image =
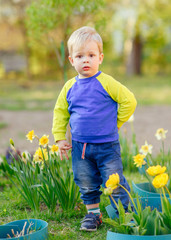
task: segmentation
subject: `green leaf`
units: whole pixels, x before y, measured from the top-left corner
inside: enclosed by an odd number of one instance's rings
[[[118,209],[119,213],[119,218],[120,224],[124,224],[125,222],[125,210],[120,199],[119,198],[118,203],[119,211]]]
[[[155,235],[157,230],[156,230],[157,228],[156,223],[157,225],[158,217],[157,211],[155,208],[152,212],[151,211],[149,215],[148,215],[145,227],[147,229],[146,234],[147,235]]]

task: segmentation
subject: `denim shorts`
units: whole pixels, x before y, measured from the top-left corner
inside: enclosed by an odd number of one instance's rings
[[[100,196],[102,193],[100,190],[101,184],[104,188],[106,182],[111,174],[118,173],[120,177],[120,184],[124,186],[130,192],[130,188],[123,174],[123,168],[120,151],[120,144],[118,140],[116,141],[104,143],[88,143],[86,144],[72,140],[72,165],[75,183],[79,186],[81,194],[81,198],[85,205],[91,204],[95,204],[100,202]],[[114,190],[112,195],[117,203],[119,198],[120,199],[125,209],[127,209],[129,202],[129,198],[127,193],[120,187],[118,188]],[[111,201],[112,206],[116,209],[115,204]]]

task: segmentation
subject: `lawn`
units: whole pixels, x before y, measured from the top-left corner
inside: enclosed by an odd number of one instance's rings
[[[58,95],[63,85],[64,84],[60,81],[43,80],[42,82],[37,80],[35,81],[23,81],[19,80],[14,81],[10,80],[1,80],[0,83],[1,86],[0,91],[0,109],[11,110],[49,110],[53,109],[55,103]],[[115,76],[118,81],[119,81],[129,88],[135,95],[139,105],[161,104],[170,105],[171,103],[170,93],[171,85],[170,76],[145,76],[137,77]]]
[[[85,205],[78,203],[74,211],[62,211],[59,205],[54,212],[50,213],[44,204],[41,205],[41,211],[37,213],[31,210],[30,207],[21,196],[17,189],[11,184],[10,180],[6,178],[0,170],[0,225],[4,224],[8,222],[20,219],[37,218],[47,221],[49,225],[49,240],[64,239],[93,239],[91,240],[100,239],[106,239],[107,230],[111,227],[106,223],[103,224],[97,232],[89,233],[80,231],[80,222],[86,213]],[[0,81],[1,86],[0,91],[0,110],[26,110],[30,111],[37,110],[52,110],[56,101],[58,95],[64,83],[56,81],[29,81],[31,82],[23,81],[4,81]],[[162,104],[171,105],[170,91],[171,87],[171,82],[169,78],[160,76],[156,77],[145,77],[147,76],[128,78],[121,76],[117,78],[120,81],[135,93],[139,105]],[[135,183],[147,180],[135,170],[136,171],[125,171],[123,172],[131,187],[132,179]],[[109,200],[107,196],[102,195],[100,206],[103,215],[104,223],[107,216],[105,208],[109,203]],[[6,128],[6,123],[0,121],[0,128]],[[128,161],[128,156],[125,152],[127,161]],[[132,161],[132,157],[130,157],[130,161]]]
[[[87,233],[88,232],[83,232],[79,230],[80,226],[80,222],[86,213],[85,207],[82,204],[78,205],[74,211],[64,212],[59,208],[55,210],[54,214],[50,214],[46,208],[42,205],[41,212],[37,213],[37,214],[30,210],[30,208],[23,199],[15,187],[11,183],[8,179],[6,179],[1,173],[0,180],[0,225],[4,224],[8,222],[16,220],[21,219],[35,218],[44,220],[48,222],[49,240],[64,239],[82,239],[86,240],[90,239],[95,240],[101,240],[106,239],[107,230],[111,227],[106,223],[103,224],[97,232]],[[101,203],[100,205],[103,216],[104,222],[107,217],[107,214],[105,208],[109,203],[109,200],[107,196],[102,195],[101,199]],[[133,180],[139,179],[140,182],[146,180],[138,174],[140,173],[133,173],[125,172],[125,175],[130,185]]]

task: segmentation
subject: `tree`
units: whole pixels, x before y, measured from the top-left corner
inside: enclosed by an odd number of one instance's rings
[[[10,25],[12,21],[13,23],[13,25],[18,26],[21,32],[23,39],[23,48],[24,54],[26,58],[26,74],[28,78],[30,77],[29,60],[30,51],[28,41],[27,32],[25,24],[26,16],[25,9],[31,2],[31,0],[0,0],[0,2],[2,9],[2,13],[4,8],[5,9],[6,9],[5,13],[1,15],[1,21],[4,21],[8,23]],[[10,13],[12,14],[9,14]]]
[[[156,54],[156,50],[161,51],[168,41],[168,34],[167,34],[170,24],[170,17],[171,5],[169,0],[156,0],[150,1],[146,0],[142,1],[133,0],[129,0],[125,1],[123,0],[118,3],[116,0],[113,6],[116,12],[114,19],[114,28],[118,29],[122,32],[124,40],[124,54],[126,61],[126,71],[128,75],[137,74],[141,74],[142,58],[143,53],[144,55],[144,46],[150,46]],[[154,49],[157,43],[158,49]]]
[[[90,0],[38,0],[32,2],[30,6],[27,9],[28,18],[27,25],[29,35],[40,41],[41,41],[45,44],[50,44],[54,50],[58,63],[63,74],[63,78],[66,82],[67,78],[66,74],[67,54],[67,50],[66,45],[68,37],[74,29],[86,23],[92,23],[96,17],[98,12],[102,11],[104,4],[104,0],[88,1]],[[104,20],[100,18],[100,21],[94,21],[96,26]]]

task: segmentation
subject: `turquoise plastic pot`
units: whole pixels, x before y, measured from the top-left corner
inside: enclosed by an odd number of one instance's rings
[[[145,175],[146,171],[146,169],[145,165],[142,165],[141,169],[139,166],[138,169],[139,173],[143,175]]]
[[[136,184],[132,181],[132,187],[134,192],[137,193],[138,193],[139,196],[144,197],[160,197],[160,194],[155,192],[153,186],[151,186],[149,182],[147,182]],[[167,197],[170,197],[168,196],[170,195],[166,194]]]
[[[107,233],[107,240],[171,240],[171,233],[170,235],[166,235],[148,236],[142,236],[134,235],[122,234],[109,231]],[[157,208],[160,212],[161,210],[161,201],[160,197],[143,197],[145,198],[140,198],[141,203],[143,208],[144,208],[150,205],[151,209]],[[117,216],[116,215],[114,208],[113,209],[112,205],[108,205],[106,208],[108,215],[111,219],[113,219]],[[134,200],[136,204],[136,199],[134,199]],[[171,202],[171,199],[168,200]]]
[[[159,197],[144,197],[140,198],[140,203],[141,201],[142,208],[144,208],[148,206],[150,206],[152,210],[155,208],[159,211],[163,210],[162,209],[161,204],[161,198]],[[108,216],[112,219],[114,219],[116,216],[115,209],[111,206],[113,205],[108,205],[106,208],[106,210],[108,214]],[[134,199],[135,204],[136,203],[136,199]],[[171,199],[168,200],[171,202]]]
[[[7,238],[7,234],[9,234],[12,238],[9,239],[16,240],[47,240],[48,238],[48,223],[42,220],[36,219],[26,219],[22,220],[19,220],[8,223],[0,226],[0,240],[5,240],[10,238]],[[15,234],[18,230],[18,232],[21,232],[26,221],[27,223],[25,229],[24,236],[18,237],[12,237],[12,235],[11,230],[13,229]],[[35,232],[28,234],[27,235],[27,230],[31,222],[34,224],[31,227],[32,230],[36,230]]]
[[[144,236],[133,235],[123,234],[116,233],[109,231],[107,233],[107,238],[105,239],[110,240],[171,240],[171,234],[169,235],[164,235],[150,236],[146,236],[148,235]]]

